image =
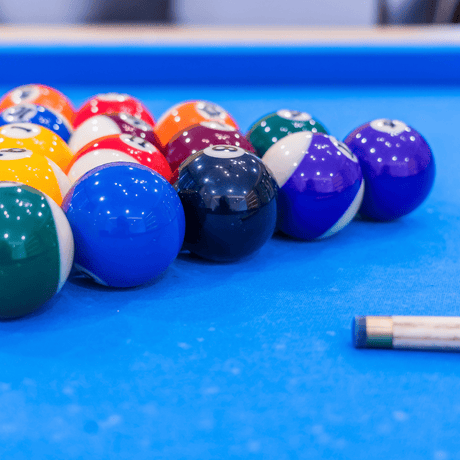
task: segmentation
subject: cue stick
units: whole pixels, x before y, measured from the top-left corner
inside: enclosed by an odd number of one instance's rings
[[[356,316],[352,323],[352,337],[355,348],[383,348],[413,350],[429,350],[460,351],[460,317],[434,316]]]

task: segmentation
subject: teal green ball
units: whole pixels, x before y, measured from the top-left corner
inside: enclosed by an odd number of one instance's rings
[[[310,131],[316,133],[320,133],[329,134],[327,130],[319,121],[315,119],[309,114],[305,112],[294,111],[283,109],[264,116],[253,124],[247,133],[246,137],[254,148],[258,157],[261,158],[270,147],[279,140],[292,133],[303,131]]]
[[[72,233],[64,213],[52,199],[30,186],[11,182],[0,182],[0,319],[20,317],[30,313],[52,298],[62,287],[69,274],[73,259],[74,246]]]

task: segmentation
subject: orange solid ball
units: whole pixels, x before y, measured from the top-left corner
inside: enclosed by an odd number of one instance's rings
[[[169,141],[178,133],[192,125],[208,121],[214,121],[224,123],[233,127],[239,129],[236,123],[230,115],[220,106],[211,102],[203,101],[187,101],[174,106],[164,113],[155,126],[154,131],[158,138],[163,148],[165,148]]]
[[[24,103],[30,103],[44,106],[45,107],[56,111],[72,125],[75,113],[75,109],[69,99],[64,94],[53,88],[39,84],[30,84],[18,87],[6,93],[0,101],[0,112],[12,106]]]

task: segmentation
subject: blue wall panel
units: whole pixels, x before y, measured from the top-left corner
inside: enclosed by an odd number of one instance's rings
[[[34,81],[57,85],[62,84],[99,84],[162,85],[166,84],[241,85],[302,85],[306,84],[343,85],[391,85],[395,84],[420,85],[458,85],[460,81],[460,49],[452,47],[410,48],[385,47],[377,48],[335,47],[258,47],[212,47],[98,47],[89,49],[77,47],[57,47],[51,48],[29,47],[18,47],[0,48],[0,84],[13,85]]]

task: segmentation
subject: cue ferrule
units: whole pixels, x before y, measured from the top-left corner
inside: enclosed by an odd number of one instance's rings
[[[356,316],[353,323],[353,337],[355,348],[392,348],[403,349],[460,351],[460,317],[409,316]]]
[[[391,316],[366,316],[366,348],[393,348],[393,321]]]

